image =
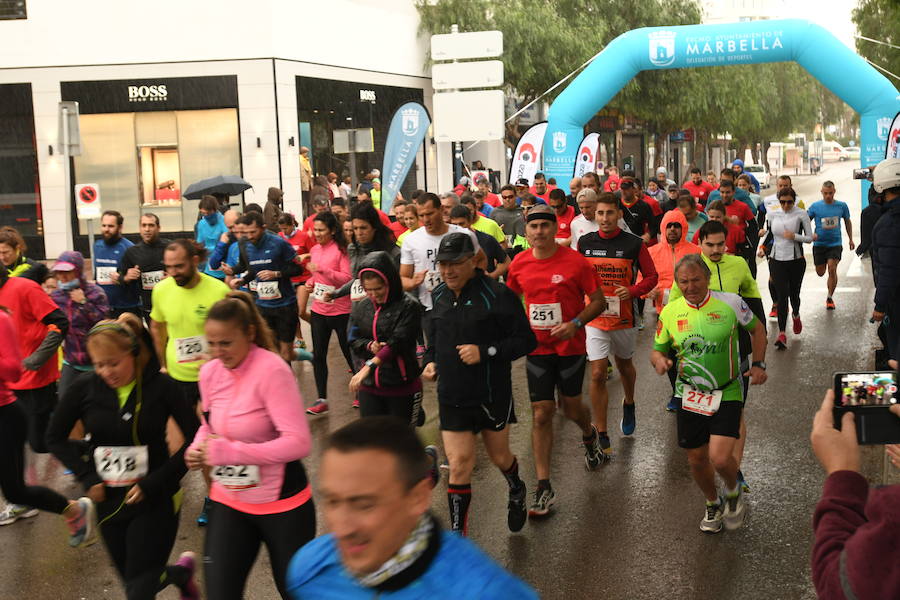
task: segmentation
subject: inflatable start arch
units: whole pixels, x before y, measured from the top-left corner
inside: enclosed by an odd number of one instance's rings
[[[863,165],[872,165],[884,159],[892,120],[900,109],[900,100],[894,86],[863,59],[822,27],[803,20],[773,20],[717,25],[699,25],[635,29],[619,36],[567,87],[551,105],[544,145],[544,173],[564,183],[572,174],[584,124],[641,70],[650,70],[795,61],[861,115],[861,161]],[[862,191],[865,206],[868,182],[863,181]]]

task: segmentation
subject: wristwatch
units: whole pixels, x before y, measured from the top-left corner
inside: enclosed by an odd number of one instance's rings
[[[766,363],[763,361],[753,361],[751,365],[753,367],[757,367],[763,370],[766,370]]]
[[[376,368],[377,365],[370,359],[370,360],[365,361],[364,365],[372,369]]]
[[[487,349],[487,353],[489,357],[494,357],[497,355],[498,351],[496,347],[494,346],[489,346]]]

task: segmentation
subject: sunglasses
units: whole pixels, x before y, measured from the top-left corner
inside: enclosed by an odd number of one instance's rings
[[[514,195],[501,195],[501,198],[504,199],[511,199],[515,197]]]
[[[794,204],[795,201],[793,200],[779,200],[779,203],[782,204]]]
[[[680,223],[669,223],[666,228],[666,229],[678,227],[679,229],[682,228],[682,227]]]

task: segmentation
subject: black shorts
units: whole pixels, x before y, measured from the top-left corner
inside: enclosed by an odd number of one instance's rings
[[[586,364],[586,355],[561,356],[548,354],[546,355],[529,355],[526,360],[527,380],[531,402],[546,401],[555,401],[557,388],[561,396],[570,397],[576,397],[581,395],[582,391]]]
[[[842,256],[842,246],[813,246],[813,253],[814,265],[817,266],[827,264],[828,260],[832,259],[840,261]]]
[[[293,342],[295,337],[299,316],[299,311],[296,301],[287,305],[276,307],[268,307],[258,306],[258,309],[272,331],[276,340],[280,342]]]
[[[489,404],[477,406],[456,406],[444,404],[439,404],[440,430],[445,431],[453,431],[478,433],[483,430],[502,431],[508,424],[517,423],[517,421],[511,396],[507,401],[496,400]]]
[[[194,382],[175,380],[182,392],[183,396],[188,403],[188,405],[195,409],[200,400],[199,382]]]
[[[681,448],[690,449],[696,449],[708,444],[711,435],[716,435],[730,437],[738,439],[740,435],[740,424],[743,407],[743,402],[737,401],[724,401],[715,415],[707,417],[679,408],[677,415],[677,425],[678,443]]]

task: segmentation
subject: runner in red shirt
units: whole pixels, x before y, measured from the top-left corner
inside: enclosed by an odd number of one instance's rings
[[[557,245],[554,238],[558,235],[555,211],[549,207],[535,206],[526,217],[526,236],[531,248],[518,254],[512,262],[507,275],[507,283],[514,292],[524,296],[529,321],[539,345],[527,358],[527,376],[533,416],[532,438],[538,486],[528,515],[543,516],[548,514],[556,498],[550,483],[550,461],[553,439],[553,416],[556,410],[555,399],[558,390],[560,404],[566,416],[580,427],[585,451],[585,464],[592,471],[602,460],[599,436],[591,423],[590,410],[581,403],[586,353],[584,325],[602,312],[607,306],[590,264],[574,250]],[[584,297],[589,295],[590,301],[585,308]]]
[[[709,194],[716,189],[713,185],[703,180],[702,172],[699,168],[695,167],[691,169],[691,179],[683,184],[682,188],[687,190],[702,206],[706,206]]]
[[[710,221],[717,221],[723,223],[727,229],[726,242],[726,253],[734,255],[738,254],[738,249],[746,242],[746,235],[739,226],[734,224],[727,219],[727,209],[722,201],[716,200],[709,204],[705,209]],[[699,229],[695,232],[692,243],[699,245]],[[733,204],[739,204],[746,207],[742,202],[733,202]]]
[[[480,174],[475,180],[478,190],[484,193],[484,202],[494,208],[501,206],[501,201],[497,194],[494,194],[491,190],[490,183],[486,177]]]
[[[534,184],[530,187],[529,192],[535,196],[542,199],[545,203],[549,203],[549,194],[552,188],[547,184],[545,176],[542,172],[537,172],[534,177]]]
[[[566,197],[565,192],[559,188],[555,188],[548,193],[549,200],[548,203],[555,213],[557,222],[557,232],[555,242],[563,246],[570,246],[571,238],[571,222],[575,218],[576,214],[575,208],[568,204]]]

